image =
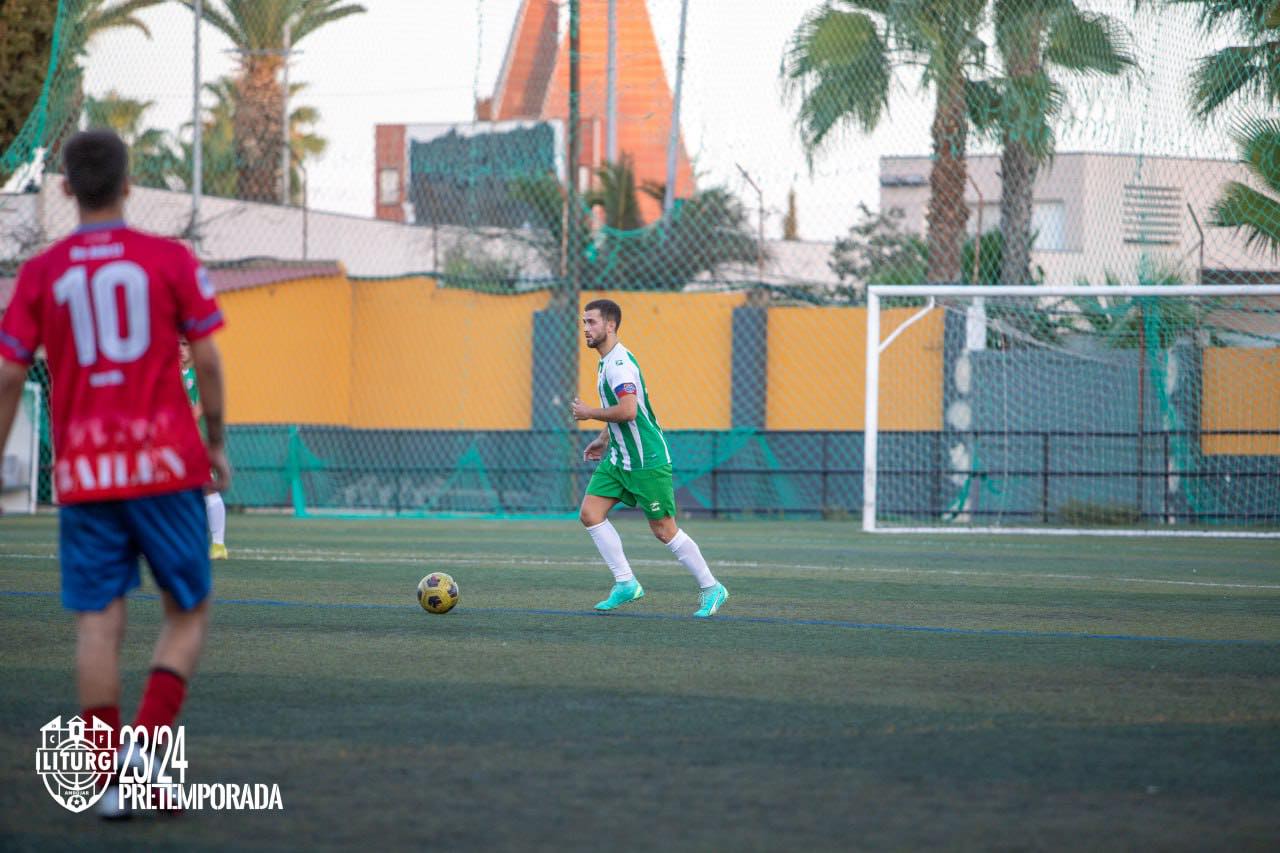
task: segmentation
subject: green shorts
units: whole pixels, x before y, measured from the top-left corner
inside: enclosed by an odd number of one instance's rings
[[[677,515],[671,464],[645,469],[629,471],[622,469],[606,458],[599,463],[587,486],[586,494],[616,499],[630,507],[639,506],[647,518],[654,520]]]

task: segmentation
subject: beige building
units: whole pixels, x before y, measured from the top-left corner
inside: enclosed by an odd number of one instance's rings
[[[1046,285],[1103,284],[1107,272],[1126,282],[1135,281],[1141,257],[1184,269],[1188,283],[1195,283],[1197,268],[1204,268],[1204,281],[1242,280],[1280,282],[1280,258],[1262,248],[1247,249],[1244,238],[1229,229],[1210,226],[1210,209],[1229,180],[1251,183],[1246,167],[1234,161],[1116,154],[1062,152],[1037,175],[1033,200],[1033,229],[1037,232],[1032,264],[1043,269]],[[931,162],[929,157],[887,157],[880,160],[880,209],[900,208],[905,213],[904,229],[924,234]],[[978,155],[968,157],[969,184],[966,189],[969,234],[976,233],[980,219],[983,232],[999,229],[1001,184],[998,155]]]

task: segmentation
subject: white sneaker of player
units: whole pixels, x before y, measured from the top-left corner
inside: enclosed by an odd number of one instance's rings
[[[100,819],[107,820],[123,820],[131,818],[133,813],[132,807],[124,804],[122,800],[120,786],[114,782],[107,787],[106,791],[95,805],[95,812]]]

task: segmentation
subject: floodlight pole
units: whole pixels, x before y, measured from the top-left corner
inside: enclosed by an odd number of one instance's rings
[[[617,121],[618,114],[617,93],[617,0],[608,0],[608,18],[606,102],[606,156],[609,163],[613,164],[618,162],[618,144]]]
[[[290,186],[290,167],[291,163],[290,152],[289,105],[289,69],[291,45],[291,20],[287,19],[284,24],[283,56],[282,123],[282,175],[281,186],[282,190],[281,205],[289,206]]]
[[[575,300],[579,289],[580,261],[581,248],[578,239],[578,178],[580,147],[580,0],[569,0],[569,102],[567,138],[568,144],[565,228],[567,237],[566,252],[566,262],[570,291]]]
[[[669,214],[674,202],[680,127],[680,113],[683,83],[683,77],[686,54],[685,50],[687,23],[688,0],[682,0],[677,59],[670,132],[667,155],[667,170],[663,209],[664,216]]]
[[[203,8],[203,0],[193,0],[194,26],[192,117],[193,127],[192,158],[192,174],[191,220],[190,231],[193,237],[198,233],[201,203],[203,191],[203,130],[200,104],[202,84],[201,49],[201,28]]]

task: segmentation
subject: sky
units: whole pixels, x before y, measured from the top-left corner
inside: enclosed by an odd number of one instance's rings
[[[817,0],[689,0],[682,130],[702,184],[727,184],[753,211],[759,202],[738,169],[745,169],[762,189],[768,235],[777,237],[789,189],[796,189],[801,238],[827,240],[844,233],[855,219],[859,202],[877,207],[879,158],[888,155],[927,155],[933,97],[911,77],[897,79],[886,120],[873,134],[844,133],[809,166],[795,130],[794,107],[783,100],[778,71],[787,40]],[[317,107],[322,119],[317,131],[329,140],[328,152],[308,167],[310,204],[313,208],[372,217],[374,125],[381,123],[470,121],[475,97],[491,96],[520,0],[363,0],[368,12],[333,23],[304,39],[291,67],[291,80],[308,84],[295,102]],[[1216,42],[1203,37],[1190,17],[1169,12],[1132,17],[1129,0],[1086,0],[1080,5],[1117,15],[1128,26],[1143,72],[1123,82],[1094,80],[1074,87],[1058,149],[1224,157],[1235,156],[1223,132],[1188,132],[1185,71]],[[154,101],[147,124],[174,131],[191,117],[193,30],[191,12],[174,2],[141,12],[152,37],[130,29],[103,34],[90,45],[85,90],[97,97],[113,89],[128,97]],[[674,78],[681,0],[649,0],[648,7],[670,82]],[[210,26],[202,28],[203,79],[212,80],[235,69],[229,41]]]

